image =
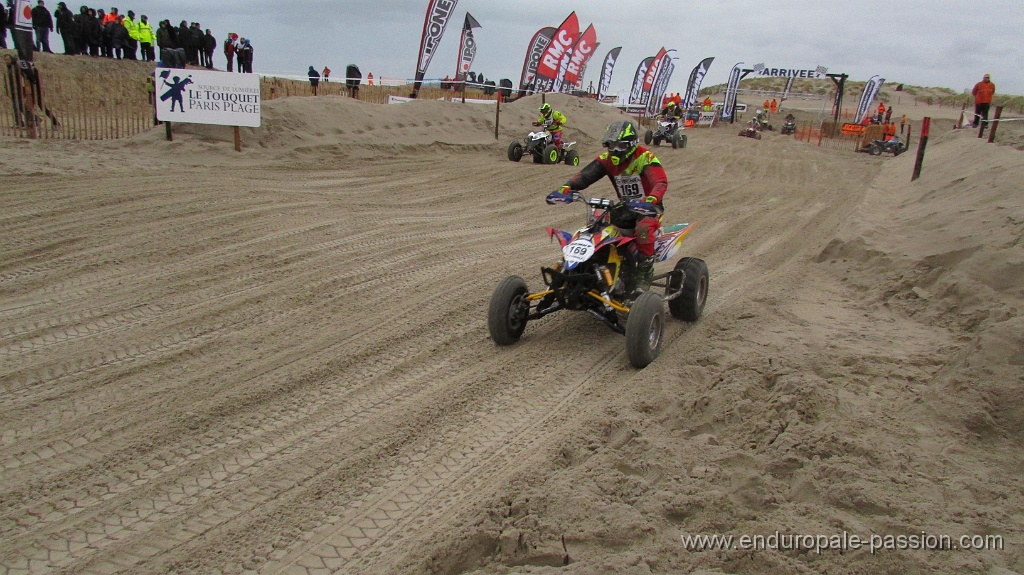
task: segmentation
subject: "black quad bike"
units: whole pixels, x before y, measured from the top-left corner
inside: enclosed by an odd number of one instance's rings
[[[651,145],[652,141],[655,146],[660,146],[661,141],[670,142],[673,148],[686,148],[687,136],[681,133],[682,129],[679,117],[665,117],[659,116],[656,118],[657,124],[657,130],[647,129],[644,136],[644,141],[645,145]]]
[[[794,119],[787,118],[784,122],[780,129],[780,134],[785,135],[795,134],[796,128],[796,123]]]
[[[491,295],[488,312],[488,327],[491,338],[499,346],[513,345],[521,338],[528,323],[560,310],[585,311],[616,332],[625,336],[628,360],[635,368],[643,368],[656,359],[662,347],[666,303],[671,316],[684,321],[695,322],[701,317],[708,295],[709,273],[704,261],[694,257],[682,257],[671,271],[654,275],[649,288],[637,290],[633,265],[626,252],[634,238],[623,234],[611,222],[617,210],[628,210],[639,216],[653,215],[627,203],[601,198],[586,199],[588,217],[586,225],[573,233],[549,227],[548,234],[560,243],[562,257],[553,266],[540,268],[546,288],[533,293],[520,276],[510,276],[501,281]],[[655,261],[665,261],[677,252],[684,238],[693,228],[696,222],[664,226],[655,241]],[[577,192],[573,198],[584,199]]]
[[[577,142],[562,142],[561,148],[553,144],[553,136],[545,129],[530,132],[522,142],[516,140],[510,143],[507,150],[508,160],[518,163],[526,154],[531,155],[535,164],[555,164],[562,162],[568,165],[577,166],[580,162],[579,153],[572,148]]]
[[[878,156],[883,153],[892,153],[895,157],[906,151],[909,146],[899,138],[895,136],[888,140],[874,140],[867,146],[867,150],[870,155]]]

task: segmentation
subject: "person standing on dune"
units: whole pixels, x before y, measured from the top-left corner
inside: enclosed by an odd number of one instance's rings
[[[990,74],[986,73],[981,81],[976,84],[972,91],[975,102],[975,112],[972,127],[977,127],[981,121],[988,122],[989,109],[995,92],[995,86],[990,79]]]

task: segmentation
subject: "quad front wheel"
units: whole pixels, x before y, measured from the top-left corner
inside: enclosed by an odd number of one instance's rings
[[[566,153],[565,160],[565,164],[574,166],[578,166],[580,162],[580,158],[578,152],[574,150],[570,150],[570,151]]]
[[[559,151],[557,147],[553,144],[548,146],[544,149],[543,156],[543,163],[548,164],[554,164],[558,163],[559,157]]]
[[[675,266],[675,270],[682,273],[673,274],[669,282],[670,292],[681,291],[679,296],[668,301],[671,315],[678,319],[691,322],[696,321],[701,317],[707,298],[709,281],[709,275],[707,265],[703,260],[691,257],[679,259]]]
[[[637,368],[644,368],[656,359],[660,351],[663,339],[664,321],[664,310],[661,296],[651,292],[645,292],[638,297],[631,307],[627,319],[625,332],[627,353],[630,364]]]
[[[652,141],[653,137],[653,132],[649,129],[645,131],[644,140],[645,145],[650,145]]]
[[[687,141],[687,136],[682,134],[677,133],[673,137],[672,142],[673,148],[685,148]]]
[[[488,327],[490,336],[495,343],[502,346],[514,344],[519,340],[526,327],[529,304],[525,298],[528,292],[526,282],[520,276],[509,276],[498,285],[492,294],[488,311]]]
[[[515,141],[509,145],[507,152],[508,159],[514,162],[518,162],[522,159],[523,153],[523,146],[519,142]]]

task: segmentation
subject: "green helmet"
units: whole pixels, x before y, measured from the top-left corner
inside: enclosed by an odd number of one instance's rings
[[[607,128],[602,138],[602,145],[609,150],[608,154],[615,166],[623,159],[633,154],[638,144],[639,140],[638,132],[636,126],[630,120],[623,120],[610,124]]]
[[[544,116],[549,116],[552,112],[552,107],[549,103],[545,103],[541,105],[539,109],[540,113]]]

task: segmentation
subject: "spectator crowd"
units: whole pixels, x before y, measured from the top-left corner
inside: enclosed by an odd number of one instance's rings
[[[167,65],[171,63],[188,64],[212,69],[214,56],[219,43],[209,28],[203,30],[199,23],[182,20],[178,26],[173,26],[168,19],[160,21],[155,29],[146,14],[138,16],[132,9],[123,14],[116,6],[107,11],[82,5],[75,14],[63,1],[57,3],[56,9],[52,14],[43,0],[37,0],[36,6],[32,8],[32,23],[35,34],[34,49],[38,51],[52,53],[49,41],[50,32],[55,32],[62,37],[65,55],[85,55],[118,59],[152,61],[161,60]],[[228,71],[252,72],[253,48],[250,40],[231,32],[223,43]],[[12,8],[13,0],[0,3],[0,48],[7,48],[7,29],[13,18]]]

